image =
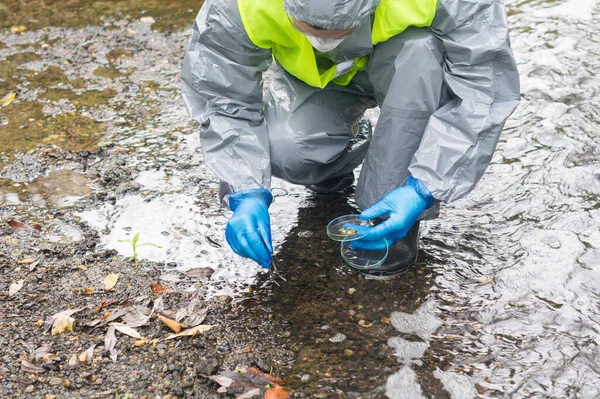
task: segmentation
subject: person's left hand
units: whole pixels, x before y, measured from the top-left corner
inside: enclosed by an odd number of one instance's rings
[[[377,225],[372,227],[349,225],[347,227],[357,230],[360,235],[367,231],[365,236],[351,243],[352,248],[362,250],[383,250],[405,236],[423,211],[434,205],[434,198],[424,184],[418,179],[408,176],[405,185],[400,187],[389,193],[376,203],[361,213],[360,219],[369,220],[388,215],[388,219]]]

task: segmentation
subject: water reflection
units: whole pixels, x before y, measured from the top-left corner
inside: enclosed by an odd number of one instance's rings
[[[452,354],[452,364],[439,364],[438,376],[452,397],[595,398],[600,396],[600,353],[597,348],[600,338],[600,268],[600,216],[597,209],[600,188],[598,96],[600,81],[596,74],[600,64],[597,30],[600,15],[593,1],[580,0],[563,3],[527,2],[514,6],[512,16],[513,44],[522,77],[523,101],[515,116],[508,123],[491,166],[478,188],[470,197],[448,207],[442,218],[429,224],[425,250],[449,261],[431,264],[438,274],[431,295],[439,302],[437,312],[446,319],[432,339],[426,356]],[[458,375],[471,392],[454,396],[446,376],[448,372]]]
[[[0,179],[0,204],[6,206],[16,206],[25,203],[38,208],[58,208],[58,209],[71,207],[81,200],[91,196],[92,190],[87,181],[85,176],[72,170],[63,169],[54,171],[43,177],[38,178],[29,183],[27,182],[17,182],[7,179]]]

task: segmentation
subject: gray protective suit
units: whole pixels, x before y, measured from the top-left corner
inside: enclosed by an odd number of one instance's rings
[[[445,202],[461,198],[472,190],[488,166],[504,124],[519,102],[519,76],[510,46],[505,7],[498,0],[439,0],[433,24],[428,28],[410,28],[382,44],[372,45],[370,16],[380,0],[285,0],[285,8],[295,19],[330,28],[360,27],[326,56],[335,64],[371,53],[367,69],[357,74],[349,86],[343,87],[331,83],[323,89],[311,87],[280,69],[271,76],[266,94],[263,99],[262,76],[273,60],[270,51],[256,47],[245,32],[235,0],[206,0],[195,21],[182,72],[184,101],[191,116],[201,124],[201,143],[206,162],[221,180],[221,199],[232,192],[259,187],[269,188],[272,174],[298,184],[314,184],[350,172],[364,161],[356,192],[357,206],[365,209],[402,184],[408,174],[422,180],[437,200]],[[381,107],[380,117],[372,135],[361,141],[355,138],[355,127],[366,109],[377,105]],[[319,11],[327,3],[327,10]]]

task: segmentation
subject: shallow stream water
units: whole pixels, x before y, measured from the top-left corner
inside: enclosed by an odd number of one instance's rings
[[[465,199],[444,207],[440,218],[423,226],[421,255],[415,269],[395,281],[383,282],[366,280],[342,264],[336,244],[327,239],[324,228],[330,218],[356,211],[351,199],[315,197],[303,188],[275,180],[272,213],[276,268],[284,279],[271,281],[252,263],[233,255],[222,237],[228,214],[216,202],[217,181],[203,164],[194,125],[189,121],[178,93],[178,75],[188,30],[161,16],[172,12],[155,5],[148,12],[135,4],[101,18],[104,2],[65,2],[76,15],[86,15],[85,25],[70,26],[54,8],[39,7],[27,31],[0,34],[1,90],[19,90],[18,101],[0,109],[0,162],[10,165],[1,172],[0,201],[6,212],[41,212],[49,206],[70,210],[102,233],[102,244],[130,257],[130,246],[120,241],[140,232],[142,241],[162,245],[162,249],[147,247],[140,251],[141,258],[172,264],[173,268],[214,267],[208,295],[235,294],[255,281],[269,291],[268,303],[282,323],[281,342],[298,352],[296,363],[285,379],[298,389],[312,391],[311,397],[436,398],[600,398],[600,78],[599,7],[594,0],[546,1],[509,1],[512,41],[522,79],[522,103],[505,128],[492,163],[477,189]],[[30,150],[40,143],[56,143],[70,149],[93,148],[100,141],[101,146],[111,143],[129,154],[122,170],[130,170],[137,189],[107,202],[83,208],[75,204],[89,195],[77,173],[62,177],[71,184],[59,187],[55,175],[38,176],[10,166],[13,156],[9,149]],[[20,8],[13,25],[28,24],[27,13]],[[185,2],[176,17],[193,21]],[[147,15],[157,18],[155,24],[139,18]],[[62,167],[82,170],[68,162]],[[62,235],[76,241],[76,233]],[[377,111],[368,115],[376,123]],[[88,186],[98,189],[90,177]]]

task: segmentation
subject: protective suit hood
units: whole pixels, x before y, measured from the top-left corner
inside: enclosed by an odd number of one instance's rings
[[[284,0],[284,9],[294,19],[327,29],[332,29],[341,30],[353,28],[360,25],[368,16],[374,13],[381,0],[329,0],[325,1],[321,0]]]

